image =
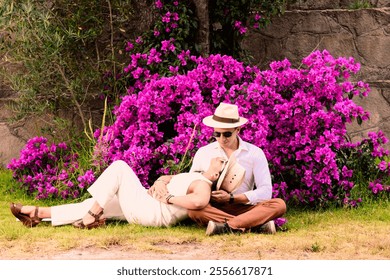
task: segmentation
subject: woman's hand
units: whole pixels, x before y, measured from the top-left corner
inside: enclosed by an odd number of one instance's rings
[[[159,201],[166,204],[172,204],[168,201],[174,196],[172,195],[167,191],[163,193],[155,193],[153,197]]]
[[[154,197],[158,195],[158,196],[162,196],[166,193],[168,192],[167,185],[170,181],[172,176],[161,176],[161,177],[157,179],[154,183],[148,190],[148,194]]]
[[[164,182],[160,181],[156,181],[148,190],[148,194],[154,197],[157,195],[161,196],[162,195],[167,192],[168,192],[167,186]]]

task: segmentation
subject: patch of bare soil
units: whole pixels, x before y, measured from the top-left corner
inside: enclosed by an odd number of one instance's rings
[[[47,244],[36,244],[35,246],[21,250],[17,247],[0,250],[1,259],[16,260],[30,259],[39,260],[150,260],[154,259],[175,260],[208,260],[231,259],[261,259],[260,253],[256,251],[251,252],[229,251],[224,252],[219,247],[211,248],[207,245],[196,243],[175,244],[169,243],[156,244],[151,248],[140,249],[135,246],[111,245],[105,248],[92,246],[81,247],[65,250],[61,250]],[[274,258],[278,259],[279,256],[274,251]]]
[[[174,260],[201,260],[212,259],[216,260],[221,259],[248,259],[248,254],[222,255],[212,250],[207,249],[202,246],[191,244],[185,244],[175,245],[169,244],[159,248],[159,251],[142,251],[132,248],[125,248],[121,246],[115,246],[105,249],[99,248],[77,249],[71,250],[55,256],[52,258],[57,260],[66,259],[105,259],[122,260],[120,259],[129,260],[151,260],[155,259]]]
[[[66,250],[60,250],[54,248],[42,247],[31,248],[27,251],[18,251],[16,255],[12,250],[6,250],[9,252],[1,252],[1,259],[16,260],[24,260],[28,259],[41,260],[261,260],[334,260],[343,259],[366,260],[375,260],[383,258],[363,252],[356,252],[351,255],[345,255],[342,257],[336,252],[323,252],[299,251],[291,252],[279,250],[275,248],[265,248],[261,250],[245,251],[230,249],[225,250],[217,245],[215,248],[202,244],[195,243],[179,244],[171,244],[159,244],[152,249],[139,250],[134,246],[129,246],[113,245],[106,248],[90,247],[78,248]]]
[[[6,252],[1,252],[1,259],[20,259],[51,260],[150,260],[154,259],[175,260],[200,260],[239,259],[259,259],[258,252],[239,252],[235,253],[229,252],[223,253],[218,249],[213,249],[203,245],[191,243],[185,244],[160,244],[152,249],[138,249],[132,246],[113,245],[105,248],[91,247],[78,248],[66,250],[51,249],[47,247],[43,248],[30,248],[30,250],[22,252],[18,251],[16,255],[11,249]]]

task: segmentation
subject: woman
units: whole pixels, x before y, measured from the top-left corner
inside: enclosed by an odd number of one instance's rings
[[[11,203],[10,208],[12,214],[28,227],[33,227],[40,223],[44,218],[50,218],[53,226],[63,225],[73,223],[75,228],[90,229],[105,225],[105,220],[110,218],[125,219],[129,222],[147,226],[169,226],[187,218],[187,209],[201,209],[208,204],[210,197],[212,184],[219,179],[223,181],[224,176],[220,176],[221,172],[225,165],[225,161],[221,158],[213,158],[207,171],[203,173],[185,173],[162,176],[156,180],[152,187],[148,190],[143,187],[135,173],[128,164],[121,160],[113,162],[99,177],[88,190],[92,197],[80,203],[68,204],[49,207],[25,206],[19,204]],[[159,187],[166,184],[167,188]],[[225,176],[228,177],[229,171]]]

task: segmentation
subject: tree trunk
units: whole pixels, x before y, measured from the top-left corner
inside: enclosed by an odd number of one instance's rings
[[[208,56],[210,52],[210,47],[209,36],[210,32],[209,27],[210,29],[209,18],[209,0],[196,0],[194,1],[193,1],[196,8],[196,14],[199,20],[199,23],[197,37],[197,44],[198,42],[200,48],[200,52],[202,56]]]

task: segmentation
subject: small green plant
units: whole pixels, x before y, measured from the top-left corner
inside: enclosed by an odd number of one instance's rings
[[[316,242],[312,244],[311,247],[311,251],[316,253],[321,251],[323,248],[318,242]]]
[[[370,1],[366,0],[358,0],[350,4],[349,8],[352,9],[365,9],[372,8],[372,5]]]

